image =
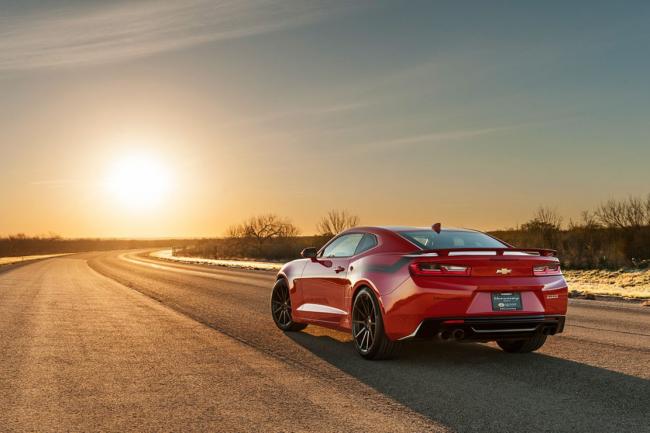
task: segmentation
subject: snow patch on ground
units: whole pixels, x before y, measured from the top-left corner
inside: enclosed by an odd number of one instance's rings
[[[171,249],[154,252],[150,254],[153,257],[165,260],[193,264],[197,264],[228,267],[261,270],[278,270],[284,265],[280,263],[254,261],[240,260],[232,260],[212,259],[193,257],[174,256]]]

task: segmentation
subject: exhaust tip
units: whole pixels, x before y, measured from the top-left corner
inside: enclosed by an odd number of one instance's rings
[[[464,330],[462,329],[457,329],[453,331],[453,335],[454,339],[459,340],[463,339],[465,334]]]
[[[451,335],[451,332],[449,331],[443,331],[440,333],[440,337],[442,340],[446,340],[450,339]]]

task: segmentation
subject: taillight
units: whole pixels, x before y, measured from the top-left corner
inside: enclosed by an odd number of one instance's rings
[[[414,262],[409,265],[409,268],[412,274],[422,276],[466,276],[470,275],[471,268],[468,266],[449,264],[430,262]]]
[[[533,267],[533,275],[538,276],[561,275],[562,273],[559,264],[555,264],[551,265],[542,265]]]

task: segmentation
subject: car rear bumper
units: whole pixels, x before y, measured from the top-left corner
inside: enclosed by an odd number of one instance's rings
[[[527,338],[538,334],[553,335],[563,332],[565,320],[565,315],[547,315],[517,316],[510,315],[506,316],[493,316],[430,318],[424,319],[412,333],[399,339],[404,340],[416,338],[430,338],[439,337],[443,339],[454,339],[468,341],[491,341],[499,339],[506,339]]]
[[[496,336],[503,334],[504,338],[511,338],[506,332],[480,332],[490,330],[484,323],[476,323],[473,330],[470,321],[492,320],[495,326],[504,321],[505,325],[528,318],[529,322],[515,329],[514,334],[524,336],[544,331],[553,333],[561,332],[563,326],[554,326],[554,332],[549,328],[536,329],[541,318],[549,317],[552,325],[559,320],[553,317],[564,317],[567,311],[568,291],[566,283],[563,276],[496,278],[488,277],[461,277],[431,278],[424,281],[405,280],[397,289],[381,297],[386,335],[392,340],[398,340],[415,337],[421,329],[441,324],[446,320],[468,321],[466,326],[464,321],[462,329],[467,335],[467,340],[471,338],[480,341],[494,340]],[[492,297],[494,293],[514,293],[520,293],[521,305],[519,309],[507,310],[496,310]],[[523,330],[536,328],[530,331]]]

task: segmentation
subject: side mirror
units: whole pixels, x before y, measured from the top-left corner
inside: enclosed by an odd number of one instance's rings
[[[313,247],[308,247],[310,248],[306,248],[301,251],[301,257],[306,258],[312,259],[313,262],[316,259],[318,251],[317,249]]]

